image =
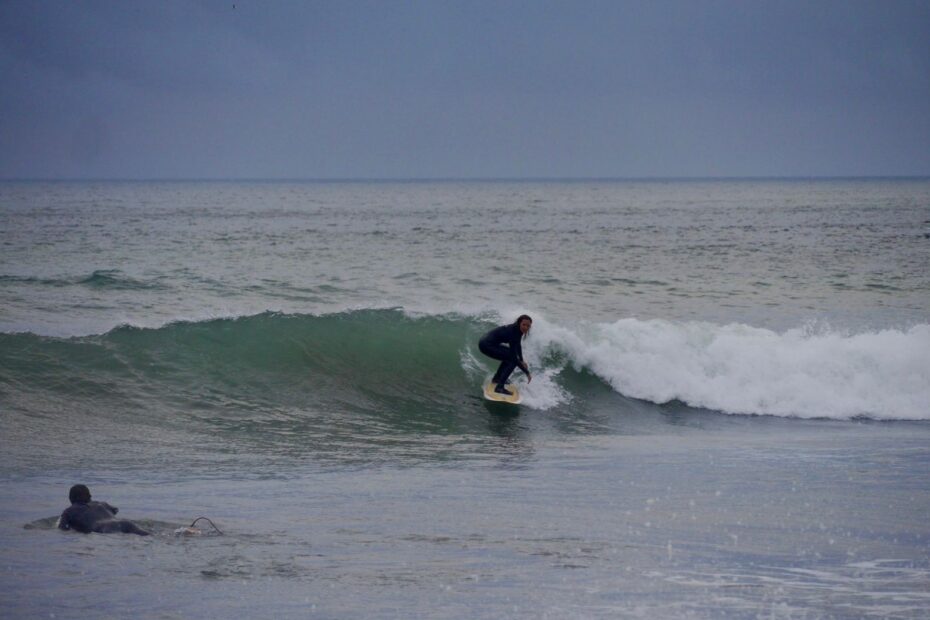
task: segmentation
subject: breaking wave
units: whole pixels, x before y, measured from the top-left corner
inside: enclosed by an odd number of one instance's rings
[[[142,400],[168,402],[180,409],[294,410],[324,408],[381,415],[448,411],[475,394],[494,366],[477,351],[476,340],[495,323],[486,318],[455,315],[412,315],[399,310],[358,310],[326,315],[264,313],[252,316],[173,323],[155,329],[124,326],[96,336],[57,338],[25,333],[0,335],[0,400],[18,398],[96,399],[138,404]],[[729,413],[811,418],[901,420],[930,420],[930,324],[864,333],[802,328],[779,332],[742,325],[627,319],[609,323],[554,324],[539,316],[524,347],[535,380],[524,388],[527,409],[571,408],[594,390],[662,404],[677,400],[693,407]]]

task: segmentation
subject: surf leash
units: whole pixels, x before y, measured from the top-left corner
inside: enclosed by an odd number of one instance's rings
[[[212,520],[204,516],[202,516],[195,519],[190,526],[178,528],[175,532],[175,535],[180,536],[189,536],[194,535],[194,536],[203,534],[200,528],[195,527],[198,521],[203,520],[207,521],[211,525],[218,535],[225,535],[215,524]]]

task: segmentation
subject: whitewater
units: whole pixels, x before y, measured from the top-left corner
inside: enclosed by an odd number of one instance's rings
[[[928,608],[930,475],[930,185],[927,179],[287,182],[0,182],[0,470],[13,501],[0,510],[0,604],[16,618],[104,609],[115,617],[211,617],[233,611],[261,617],[925,617]],[[517,409],[485,402],[480,387],[495,368],[476,348],[482,333],[525,312],[535,319],[523,348],[534,380],[515,375],[526,398]],[[79,481],[156,534],[143,541],[54,531],[69,486]],[[206,513],[226,535],[179,540],[172,532]]]

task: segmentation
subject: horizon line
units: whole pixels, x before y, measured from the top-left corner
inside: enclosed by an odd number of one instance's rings
[[[779,175],[691,176],[687,175],[671,176],[518,176],[484,177],[480,176],[446,177],[379,177],[353,176],[339,177],[0,177],[0,182],[6,183],[29,182],[146,182],[261,183],[398,183],[497,182],[638,182],[661,181],[767,181],[790,180],[917,180],[930,179],[930,174],[903,174],[899,175]]]

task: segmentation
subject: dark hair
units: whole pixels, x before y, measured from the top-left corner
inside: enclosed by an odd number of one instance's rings
[[[69,499],[72,504],[77,503],[85,503],[89,502],[91,498],[91,494],[87,486],[80,484],[72,486],[69,492]]]
[[[523,314],[516,319],[516,320],[513,325],[519,328],[520,323],[524,320],[529,320],[532,324],[533,320],[529,315]],[[525,333],[523,336],[524,339],[528,335],[528,331],[526,335]]]

